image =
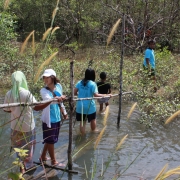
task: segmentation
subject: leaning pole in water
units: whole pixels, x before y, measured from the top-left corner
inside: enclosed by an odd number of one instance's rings
[[[69,138],[68,153],[68,169],[71,170],[72,170],[72,141],[73,137],[72,130],[72,126],[73,122],[72,124],[73,115],[74,101],[74,64],[73,59],[70,63],[70,82],[71,96],[69,100],[70,113],[69,122]]]
[[[123,13],[122,18],[122,29],[121,44],[121,52],[120,67],[120,71],[119,80],[120,84],[119,97],[119,108],[117,122],[118,128],[120,124],[121,114],[122,98],[122,88],[123,84],[122,77],[123,64],[124,52],[124,48],[125,32],[125,16]]]

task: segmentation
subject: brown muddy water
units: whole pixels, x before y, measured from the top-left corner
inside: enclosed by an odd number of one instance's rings
[[[48,174],[50,180],[56,180],[60,179],[64,180],[69,179],[75,180],[96,179],[103,179],[107,180],[111,179],[130,180],[151,180],[155,178],[164,165],[168,163],[168,168],[171,169],[180,165],[180,140],[179,142],[180,131],[178,119],[166,126],[159,122],[155,123],[151,129],[148,129],[143,125],[139,123],[140,114],[137,109],[133,113],[130,119],[127,122],[127,115],[133,103],[123,103],[121,125],[119,129],[117,127],[116,122],[117,124],[118,104],[112,100],[110,106],[110,111],[107,122],[107,127],[103,136],[96,150],[94,150],[94,144],[98,134],[92,133],[90,131],[89,124],[87,124],[87,131],[86,136],[81,138],[79,134],[79,124],[76,122],[73,132],[73,154],[79,151],[73,158],[73,164],[74,170],[78,171],[78,174],[69,175],[61,171],[53,170]],[[13,171],[18,171],[18,169],[11,169],[13,160],[15,159],[15,155],[9,156],[10,148],[10,124],[7,125],[0,128],[0,142],[1,146],[0,151],[0,180],[8,179],[6,170]],[[59,160],[63,162],[67,162],[68,132],[68,120],[63,125],[60,132],[59,142],[56,145],[56,152]],[[42,137],[41,122],[39,118],[40,114],[36,112],[36,120],[37,142],[34,157],[34,161],[38,161],[43,145],[41,141]],[[8,121],[10,116],[6,113],[0,110],[0,123],[1,125]],[[97,126],[100,131],[103,127],[103,115],[98,114],[97,119]],[[121,148],[117,152],[115,151],[117,144],[128,133],[128,137]],[[35,177],[40,173],[42,173],[42,167],[38,167],[31,175]],[[171,179],[178,179],[178,176],[168,178]],[[102,168],[104,172],[103,176],[101,178]],[[41,177],[40,179],[45,179],[45,177]]]

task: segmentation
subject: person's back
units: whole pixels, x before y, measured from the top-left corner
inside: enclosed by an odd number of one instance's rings
[[[18,131],[27,132],[32,131],[35,127],[33,112],[32,108],[29,106],[18,106],[16,107],[12,107],[4,108],[5,111],[11,112],[11,120],[13,120],[11,123],[11,129],[17,130]],[[19,95],[18,102],[25,103],[31,103],[36,102],[36,101],[33,95],[28,90],[21,88],[19,91]],[[4,104],[5,103],[13,103],[18,101],[15,101],[12,95],[12,91],[11,90],[6,93]]]
[[[100,77],[101,81],[99,82],[97,82],[98,90],[99,93],[102,94],[110,94],[111,92],[111,86],[110,84],[106,82],[106,74],[105,72],[101,72],[100,75]],[[109,98],[104,98],[102,99],[98,99],[99,105],[100,103],[100,107],[99,111],[102,112],[103,110],[103,103],[105,103],[106,107],[110,104],[108,102]]]

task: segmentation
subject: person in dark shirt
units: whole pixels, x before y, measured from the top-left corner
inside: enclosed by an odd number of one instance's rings
[[[101,72],[100,75],[100,77],[101,81],[99,82],[97,82],[98,92],[101,94],[110,94],[111,92],[111,85],[108,83],[106,83],[106,77],[107,77],[105,72]],[[98,101],[100,105],[100,107],[99,112],[103,114],[105,113],[106,108],[105,109],[103,112],[103,106],[104,102],[106,107],[109,105],[108,99],[109,101],[109,98],[101,98],[103,99],[98,99]]]

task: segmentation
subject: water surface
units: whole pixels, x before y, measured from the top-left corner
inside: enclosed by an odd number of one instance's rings
[[[154,123],[152,128],[148,129],[143,125],[139,123],[140,114],[137,109],[133,113],[130,119],[127,122],[127,115],[133,103],[123,103],[121,122],[120,128],[117,128],[117,122],[118,106],[116,102],[111,102],[110,111],[107,122],[107,127],[103,136],[96,150],[94,150],[94,143],[98,135],[97,133],[91,133],[88,123],[86,129],[87,131],[86,136],[82,137],[79,134],[79,123],[76,121],[73,131],[73,154],[82,148],[82,149],[77,155],[73,157],[74,167],[79,173],[78,175],[67,176],[69,175],[60,171],[51,171],[49,179],[55,180],[58,179],[66,179],[81,180],[94,178],[95,179],[105,179],[109,180],[115,178],[125,180],[134,180],[143,179],[150,180],[154,178],[163,167],[164,165],[168,163],[170,169],[174,168],[180,165],[179,157],[180,155],[180,144],[179,140],[180,132],[178,119],[166,126],[159,122]],[[1,145],[0,152],[0,171],[2,172],[12,166],[12,162],[15,158],[15,155],[9,157],[10,143],[10,124],[7,125],[0,128],[0,141]],[[68,132],[68,121],[66,121],[61,128],[59,141],[56,145],[56,151],[58,159],[67,163]],[[39,113],[36,113],[37,139],[37,143],[34,158],[35,162],[39,157],[43,146],[42,143],[42,137],[41,122],[39,118]],[[0,110],[1,125],[8,121],[10,116],[6,113]],[[103,127],[103,115],[98,114],[97,119],[97,126],[100,131]],[[121,148],[117,151],[115,151],[117,144],[128,133],[128,137]],[[34,174],[34,176],[41,172],[42,172],[42,167],[38,167]],[[1,174],[1,179],[8,179],[5,172],[3,178]],[[103,177],[101,177],[102,171],[103,169]]]

